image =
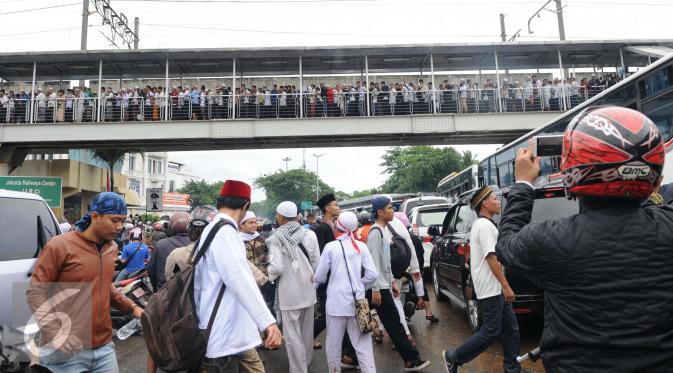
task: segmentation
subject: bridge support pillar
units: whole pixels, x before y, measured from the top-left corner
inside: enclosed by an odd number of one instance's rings
[[[7,176],[16,168],[22,165],[29,151],[26,149],[17,149],[14,147],[0,146],[0,176]]]

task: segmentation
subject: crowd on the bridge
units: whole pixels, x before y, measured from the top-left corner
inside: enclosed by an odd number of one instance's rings
[[[391,83],[358,81],[353,84],[312,84],[300,89],[293,85],[241,85],[233,89],[224,85],[209,88],[204,85],[173,86],[167,91],[163,86],[149,86],[117,89],[102,88],[98,94],[88,87],[61,89],[36,89],[34,96],[29,90],[9,91],[0,90],[0,122],[19,123],[30,122],[31,114],[34,122],[148,121],[171,120],[202,120],[235,118],[277,118],[400,115],[439,113],[482,113],[500,111],[512,112],[535,111],[556,111],[575,106],[618,82],[619,78],[615,73],[604,76],[594,76],[577,80],[574,76],[567,79],[541,79],[534,75],[527,76],[524,82],[503,77],[501,87],[490,78],[481,83],[467,79],[451,82],[447,79],[435,86],[423,80]]]

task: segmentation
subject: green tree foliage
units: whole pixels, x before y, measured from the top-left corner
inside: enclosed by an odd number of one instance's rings
[[[180,193],[190,194],[190,206],[193,208],[204,205],[216,205],[216,200],[223,182],[208,183],[204,180],[196,181],[192,180],[187,182],[184,186],[177,191]]]
[[[160,216],[155,214],[145,213],[138,215],[140,216],[140,220],[144,222],[151,221],[149,222],[155,223],[159,221],[160,220]]]
[[[378,188],[370,188],[372,189],[368,189],[357,191],[355,191],[350,194],[350,198],[357,198],[372,195],[379,194],[383,192]]]
[[[439,181],[452,172],[460,171],[476,162],[474,154],[468,151],[461,153],[450,147],[439,148],[430,146],[413,146],[409,147],[394,147],[388,150],[383,157],[383,161],[381,165],[385,167],[385,172],[391,175],[381,188],[381,192],[392,193],[421,192],[428,192],[435,191]]]
[[[283,201],[291,201],[296,203],[299,207],[302,201],[309,201],[316,202],[316,195],[321,196],[328,193],[334,193],[334,189],[321,180],[318,180],[318,189],[316,192],[316,174],[310,171],[301,169],[293,169],[287,171],[279,170],[273,173],[260,176],[254,181],[254,186],[264,190],[266,194],[266,200],[259,204],[256,204],[252,207],[257,207],[259,211],[254,211],[258,214],[268,217],[275,215],[274,211],[277,205]]]

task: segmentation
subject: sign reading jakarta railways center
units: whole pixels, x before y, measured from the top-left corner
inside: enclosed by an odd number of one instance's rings
[[[62,181],[60,177],[39,177],[17,176],[0,176],[0,189],[4,189],[9,190],[36,194],[42,197],[50,207],[61,207],[62,185]]]

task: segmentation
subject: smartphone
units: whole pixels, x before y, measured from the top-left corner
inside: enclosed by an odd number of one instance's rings
[[[553,136],[536,136],[532,138],[533,154],[536,157],[545,157],[562,156],[563,135],[555,135]]]

